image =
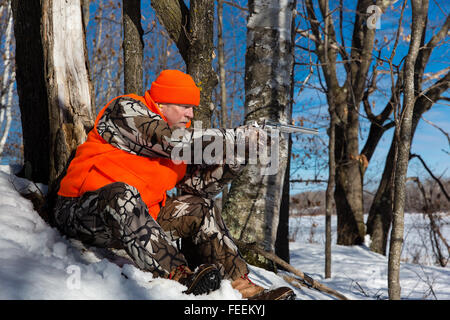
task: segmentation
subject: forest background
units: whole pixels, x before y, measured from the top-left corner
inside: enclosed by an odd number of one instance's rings
[[[356,49],[350,45],[358,38],[356,28],[361,28],[369,39],[371,34],[367,27],[370,18],[376,15],[373,49],[367,63],[369,72],[364,79],[352,79],[355,88],[358,81],[367,86],[363,91],[356,116],[358,120],[357,135],[359,147],[367,144],[377,119],[376,115],[383,115],[393,97],[398,100],[396,108],[405,101],[404,94],[394,82],[398,81],[412,46],[413,28],[426,20],[421,47],[422,53],[431,48],[432,56],[418,59],[426,61],[423,68],[418,67],[414,73],[420,75],[420,84],[415,84],[426,92],[438,87],[443,89],[420,116],[411,146],[406,189],[407,199],[404,210],[432,213],[450,211],[448,201],[450,141],[448,130],[450,119],[448,90],[449,60],[448,34],[450,5],[444,1],[380,1],[385,7],[382,13],[366,11],[365,6],[371,1],[281,1],[280,5],[295,5],[292,11],[292,50],[294,58],[292,73],[291,123],[319,129],[319,136],[293,135],[290,157],[289,184],[290,210],[318,208],[319,213],[335,212],[335,206],[327,206],[325,189],[330,186],[329,163],[330,104],[330,92],[334,92],[328,66],[333,64],[337,80],[342,87],[355,59],[350,59],[348,53]],[[219,1],[224,11],[220,14],[214,5],[212,67],[219,81],[220,67],[225,70],[224,86],[214,85],[211,97],[211,127],[235,127],[246,122],[246,62],[249,47],[248,24],[249,13],[254,13],[255,1]],[[83,7],[89,75],[93,90],[93,105],[97,112],[111,99],[124,93],[124,75],[122,1],[82,1]],[[10,1],[0,1],[1,70],[0,151],[1,163],[24,165],[25,177],[27,169],[24,162],[21,118],[15,71],[15,46]],[[153,7],[157,1],[141,3],[141,17],[143,48],[143,89],[147,89],[161,70],[169,68],[187,71],[185,59]],[[370,159],[361,157],[356,160],[362,164],[363,213],[370,213],[383,180],[381,173],[390,164],[389,151],[393,139],[399,109],[394,109],[377,125],[383,128],[379,142],[372,148]],[[359,225],[346,235],[341,224],[338,229],[338,244],[360,244],[362,239]],[[414,17],[414,4],[420,3],[428,8],[426,16]],[[219,40],[223,40],[224,63],[219,63]],[[386,243],[371,249],[386,254]],[[341,211],[343,206],[341,197],[335,192],[334,196]],[[361,214],[351,203],[349,216]],[[330,51],[329,57],[319,46],[321,40]],[[330,62],[322,61],[333,57],[337,51],[342,57]],[[218,18],[223,16],[223,32],[219,32]],[[429,97],[416,91],[416,98]],[[386,204],[394,211],[394,202]],[[380,242],[387,239],[385,230]],[[203,1],[190,1],[189,6]],[[336,29],[330,29],[330,19]],[[342,222],[350,221],[346,215]],[[444,257],[441,264],[449,259]]]

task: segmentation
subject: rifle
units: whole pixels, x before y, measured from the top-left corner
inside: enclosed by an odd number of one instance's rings
[[[319,133],[318,129],[308,128],[292,125],[286,124],[282,124],[282,123],[270,120],[263,120],[263,121],[259,123],[256,121],[250,121],[249,124],[262,129],[266,129],[269,128],[279,130],[280,132],[289,133],[298,133],[313,134],[317,135]]]

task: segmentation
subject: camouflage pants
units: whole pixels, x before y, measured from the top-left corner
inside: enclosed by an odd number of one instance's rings
[[[124,248],[139,268],[151,272],[157,277],[165,277],[175,268],[181,265],[192,265],[193,259],[197,264],[204,263],[211,263],[216,265],[224,278],[234,280],[248,272],[247,264],[241,256],[212,200],[192,195],[185,195],[167,199],[166,204],[161,210],[156,221],[148,214],[147,207],[141,198],[137,189],[122,182],[116,182],[92,192],[87,192],[78,198],[58,197],[55,212],[55,219],[60,231],[70,237],[76,238],[88,244],[101,247]],[[178,250],[175,241],[179,239],[186,240],[186,250]]]

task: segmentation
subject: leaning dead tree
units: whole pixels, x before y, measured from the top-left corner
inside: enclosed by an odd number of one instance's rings
[[[248,243],[237,240],[236,239],[236,243],[240,250],[251,251],[263,256],[271,261],[276,264],[281,266],[287,271],[300,278],[298,279],[288,275],[284,275],[283,278],[295,286],[303,286],[317,290],[331,295],[341,300],[348,300],[348,298],[342,294],[333,289],[332,289],[312,278],[310,276],[286,262],[278,256],[272,252],[265,251],[261,247],[254,243]]]

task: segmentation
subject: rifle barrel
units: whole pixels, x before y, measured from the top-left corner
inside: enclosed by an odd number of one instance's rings
[[[277,129],[281,131],[281,132],[292,133],[300,133],[298,132],[309,134],[318,134],[318,130],[317,129],[307,128],[299,126],[290,125],[268,120],[265,120],[263,126],[265,126]]]

